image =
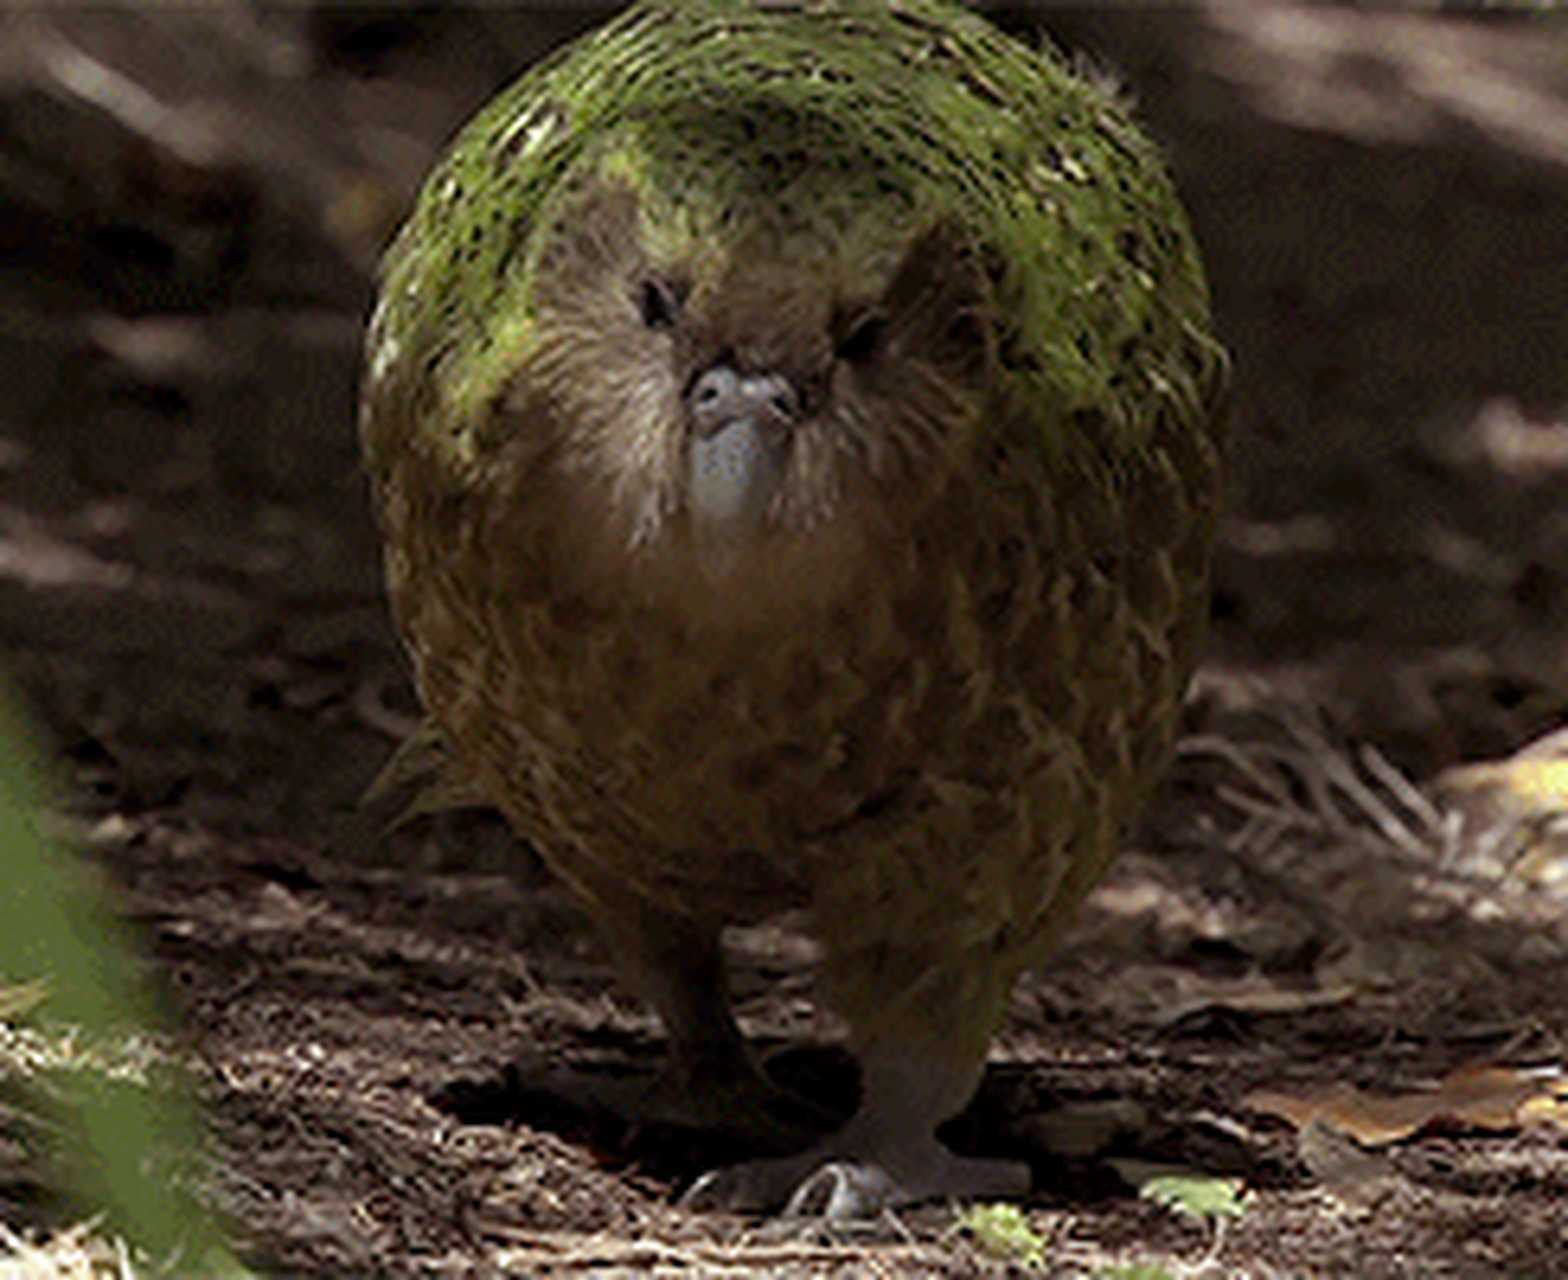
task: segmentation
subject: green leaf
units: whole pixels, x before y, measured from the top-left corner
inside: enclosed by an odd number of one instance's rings
[[[50,1174],[87,1211],[102,1212],[105,1232],[125,1239],[135,1253],[154,1260],[176,1257],[190,1275],[241,1275],[211,1217],[187,1187],[198,1178],[200,1137],[187,1081],[175,1063],[146,1048],[166,1023],[144,980],[134,934],[113,909],[109,883],[98,868],[51,836],[43,811],[50,784],[5,693],[0,692],[0,895],[0,1076],[12,1077],[21,1096],[13,1109],[38,1120]]]
[[[1161,1174],[1150,1177],[1139,1188],[1140,1198],[1156,1203],[1182,1216],[1205,1219],[1241,1216],[1246,1211],[1239,1180],[1194,1174]]]
[[[995,1258],[1029,1267],[1043,1265],[1049,1242],[1035,1230],[1022,1210],[1011,1204],[999,1203],[974,1206],[957,1214],[957,1226],[971,1236],[982,1251]]]

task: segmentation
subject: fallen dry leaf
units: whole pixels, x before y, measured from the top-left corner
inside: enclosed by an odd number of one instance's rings
[[[1302,1131],[1315,1124],[1330,1126],[1365,1146],[1388,1145],[1441,1122],[1492,1131],[1509,1130],[1527,1125],[1554,1124],[1568,1130],[1568,1079],[1557,1069],[1528,1069],[1489,1064],[1458,1068],[1430,1090],[1392,1094],[1369,1094],[1343,1081],[1327,1087],[1277,1088],[1254,1091],[1243,1100],[1253,1110],[1280,1117]]]

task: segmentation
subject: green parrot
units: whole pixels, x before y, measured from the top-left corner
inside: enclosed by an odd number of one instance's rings
[[[696,1119],[776,1146],[793,1133],[806,1149],[716,1170],[693,1189],[695,1202],[855,1215],[926,1197],[1026,1191],[1023,1166],[956,1156],[934,1132],[970,1100],[1017,974],[1042,958],[1095,881],[1162,770],[1204,622],[1227,379],[1195,242],[1158,153],[1110,92],[946,0],[667,0],[640,4],[531,71],[479,113],[434,173],[387,259],[368,344],[362,439],[385,536],[388,585],[430,721],[418,742],[462,771],[461,792],[491,798],[593,915],[626,983],[657,1011],[670,1039],[669,1089]],[[755,1063],[729,1010],[720,931],[791,908],[820,941],[823,995],[846,1022],[863,1081],[854,1117],[828,1134]]]

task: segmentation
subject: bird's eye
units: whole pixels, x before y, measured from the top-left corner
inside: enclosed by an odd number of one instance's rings
[[[950,320],[945,335],[947,344],[956,352],[974,352],[983,350],[986,342],[986,329],[984,321],[974,308],[966,306],[956,310]]]
[[[884,344],[887,328],[887,318],[878,312],[868,311],[853,317],[843,327],[835,349],[838,358],[852,364],[867,364],[879,354]]]
[[[642,321],[647,328],[657,330],[673,328],[679,320],[683,303],[683,290],[669,280],[654,275],[644,279],[638,287],[637,303]]]

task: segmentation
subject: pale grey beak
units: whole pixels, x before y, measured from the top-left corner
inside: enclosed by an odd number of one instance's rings
[[[742,530],[752,528],[767,511],[783,474],[794,427],[799,415],[799,398],[789,380],[778,374],[742,374],[727,365],[717,365],[697,376],[686,395],[692,429],[689,458],[689,493],[692,515],[709,528]]]

